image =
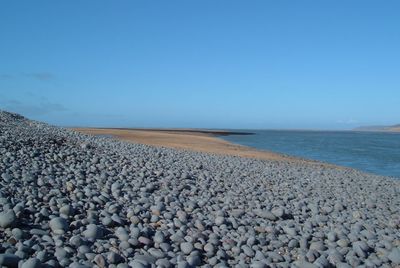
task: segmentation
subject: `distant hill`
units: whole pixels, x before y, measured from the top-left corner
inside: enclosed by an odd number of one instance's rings
[[[355,128],[354,130],[359,131],[376,131],[393,132],[400,132],[400,124],[395,124],[397,125],[387,126],[363,126]]]

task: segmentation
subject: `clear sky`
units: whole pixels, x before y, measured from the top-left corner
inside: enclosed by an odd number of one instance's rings
[[[304,128],[345,129],[360,125],[391,124],[400,123],[400,1],[319,1],[267,1],[217,1],[213,0],[173,1],[40,1],[10,1],[0,1],[0,108],[21,113],[30,118],[65,126],[183,127],[228,128]]]

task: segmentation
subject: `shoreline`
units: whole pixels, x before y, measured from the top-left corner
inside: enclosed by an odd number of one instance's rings
[[[258,267],[283,266],[287,267],[338,266],[342,265],[351,267],[370,265],[396,267],[400,264],[399,253],[400,181],[348,169],[331,167],[320,163],[310,164],[305,161],[268,161],[246,158],[143,145],[136,141],[126,142],[115,138],[101,138],[27,119],[0,110],[0,159],[2,164],[0,170],[0,242],[3,246],[0,256],[0,267],[3,259],[12,260],[15,267],[19,263],[36,263],[53,266],[72,266],[77,264],[87,267],[97,264],[102,267],[117,266],[174,266],[214,266],[219,263],[228,267],[242,265]],[[222,140],[210,134],[177,131],[173,133],[148,131],[112,130],[126,138],[141,134],[148,140],[159,138],[158,143],[165,142],[165,137],[184,145],[185,138],[193,148],[193,141],[218,142],[209,147],[216,147]],[[19,254],[17,244],[8,242],[18,239],[19,243],[31,242],[32,252],[27,255]],[[48,243],[49,239],[64,241],[62,247],[71,248],[70,254],[64,255],[57,243]],[[34,259],[29,256],[39,256],[44,249],[49,254],[49,259]],[[83,244],[94,259],[79,254]],[[104,244],[113,245],[109,250]],[[225,254],[217,254],[222,249]]]
[[[256,133],[250,132],[243,132],[226,130],[206,129],[189,129],[181,128],[183,129],[177,128],[121,128],[95,127],[74,127],[70,129],[84,130],[88,129],[99,130],[117,130],[138,131],[142,131],[157,132],[177,134],[181,133],[182,134],[189,134],[191,133],[195,135],[203,134],[216,137],[220,136],[237,135],[253,135]]]
[[[181,150],[185,150],[222,155],[234,156],[248,158],[274,161],[297,162],[308,164],[320,165],[341,168],[347,168],[328,163],[322,162],[316,160],[308,159],[262,150],[233,143],[220,138],[221,136],[234,135],[254,135],[254,133],[246,132],[234,132],[222,130],[184,129],[149,129],[127,128],[70,128],[73,130],[85,134],[97,136],[108,136],[120,140],[135,143],[145,144],[151,146],[171,148]]]
[[[179,129],[146,129],[112,128],[71,128],[75,131],[86,134],[98,136],[109,136],[119,140],[136,143],[144,144],[153,146],[202,152],[253,158],[258,158],[270,160],[287,160],[290,158],[276,153],[264,152],[251,148],[231,143],[222,139],[218,138],[218,136],[227,135],[231,135],[236,132],[209,130]]]

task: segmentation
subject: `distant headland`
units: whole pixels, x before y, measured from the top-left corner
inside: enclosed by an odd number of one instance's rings
[[[369,131],[386,132],[400,132],[400,124],[395,124],[397,125],[385,126],[364,126],[358,127],[353,130],[357,131]]]

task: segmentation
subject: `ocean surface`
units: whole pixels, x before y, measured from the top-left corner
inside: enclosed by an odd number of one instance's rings
[[[347,131],[303,131],[269,130],[246,130],[242,132],[251,132],[255,135],[232,135],[220,137],[226,140],[235,143],[263,150],[266,150],[334,164],[353,168],[367,172],[387,176],[391,176],[400,179],[400,133],[365,132]]]

